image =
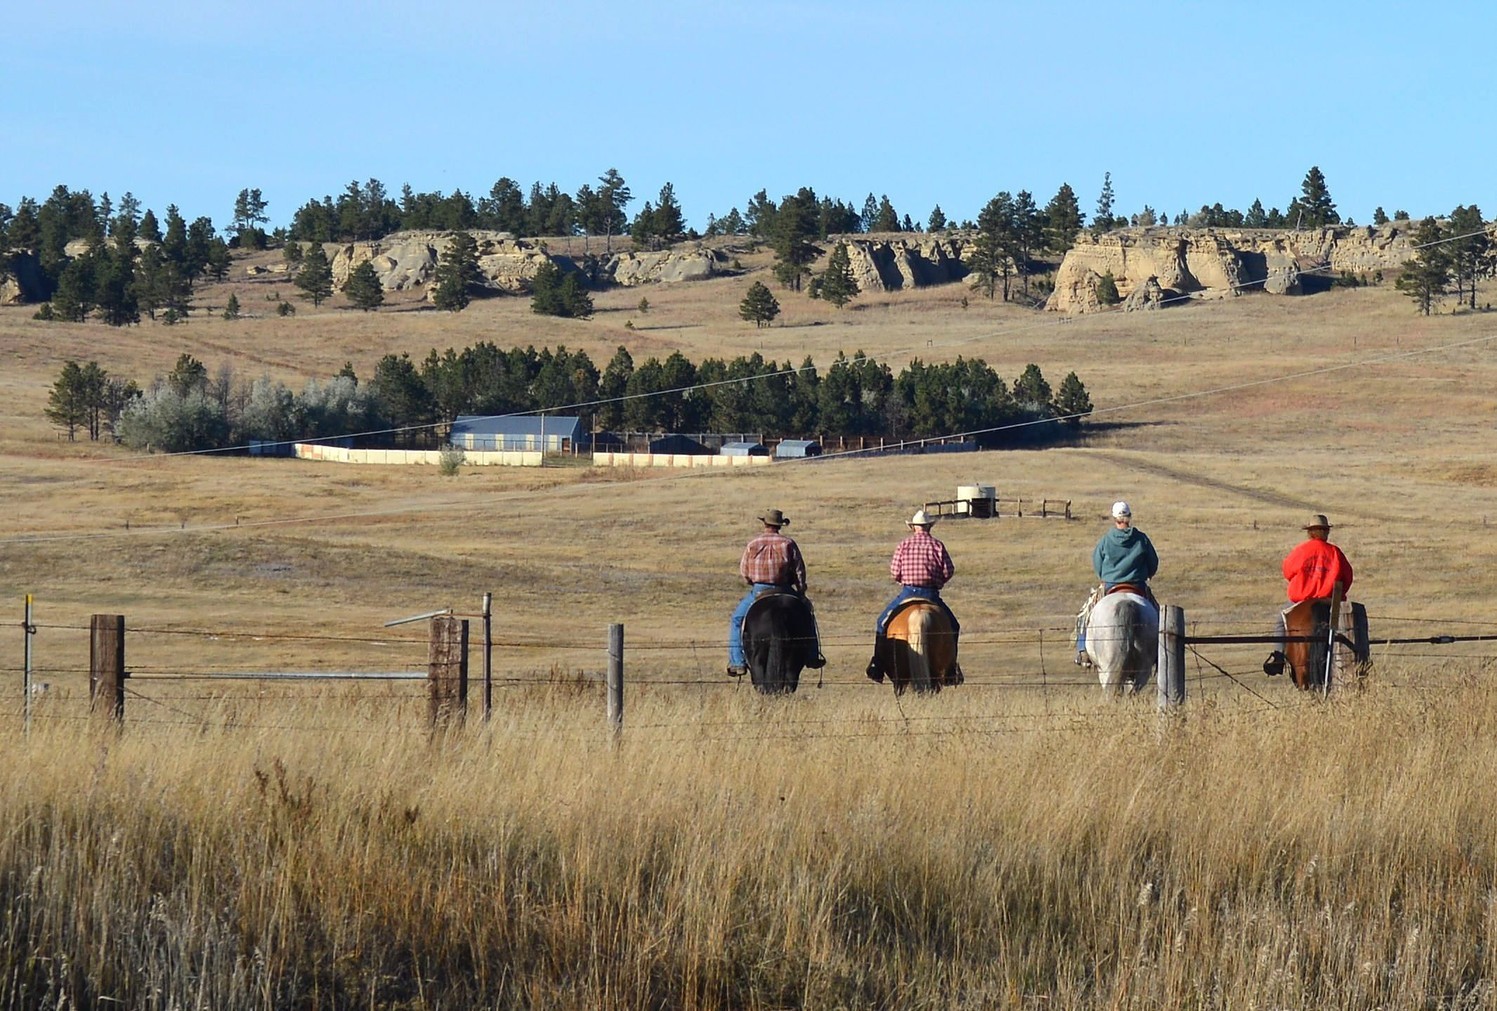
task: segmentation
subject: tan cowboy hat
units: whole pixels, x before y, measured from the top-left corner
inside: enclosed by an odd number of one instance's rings
[[[932,517],[922,508],[916,510],[912,517],[907,521],[907,525],[913,527],[918,526],[927,528],[933,526],[937,521],[936,517]]]
[[[1326,514],[1315,514],[1310,521],[1302,529],[1306,530],[1321,529],[1330,530],[1332,525],[1329,522]]]
[[[757,517],[760,521],[769,526],[779,527],[790,524],[790,520],[785,516],[779,508],[768,509],[763,515]]]

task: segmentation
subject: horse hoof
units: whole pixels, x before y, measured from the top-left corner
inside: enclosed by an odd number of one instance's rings
[[[876,660],[869,663],[865,671],[866,676],[877,683],[883,683],[884,679],[884,674]]]
[[[1270,676],[1282,675],[1287,657],[1281,652],[1276,650],[1270,654],[1263,664],[1264,673]]]

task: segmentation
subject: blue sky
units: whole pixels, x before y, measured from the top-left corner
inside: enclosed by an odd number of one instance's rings
[[[160,216],[168,202],[225,226],[241,188],[260,188],[273,225],[284,225],[305,200],[339,192],[353,179],[483,196],[499,176],[575,190],[616,166],[634,192],[631,216],[669,180],[692,225],[745,204],[762,187],[775,199],[802,186],[860,206],[870,191],[921,223],[938,203],[950,219],[972,218],[997,191],[1028,189],[1042,206],[1067,181],[1090,215],[1106,172],[1112,173],[1116,212],[1197,210],[1202,204],[1288,206],[1311,164],[1321,167],[1340,213],[1366,224],[1377,206],[1424,216],[1472,203],[1497,214],[1490,98],[1497,93],[1497,14],[1485,4],[1090,2],[829,2],[491,2],[365,3],[60,0],[8,12],[0,91],[9,97],[0,144],[0,203],[46,197],[57,184],[118,197],[127,189]]]

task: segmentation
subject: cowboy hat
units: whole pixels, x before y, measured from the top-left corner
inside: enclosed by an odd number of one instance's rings
[[[1306,530],[1321,529],[1330,530],[1331,526],[1325,514],[1315,514],[1311,519],[1302,529]]]
[[[790,520],[785,516],[779,508],[768,509],[763,515],[757,517],[760,521],[769,526],[780,527],[789,524]]]
[[[907,521],[907,525],[912,527],[916,526],[929,527],[934,525],[936,521],[936,517],[929,516],[923,508],[916,510],[912,517]]]

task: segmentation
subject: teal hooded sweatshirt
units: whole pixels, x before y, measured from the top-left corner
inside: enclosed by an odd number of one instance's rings
[[[1150,540],[1142,531],[1132,526],[1123,529],[1113,528],[1103,535],[1094,549],[1093,558],[1094,571],[1099,579],[1107,584],[1128,583],[1143,584],[1155,575],[1158,567],[1158,556]]]

